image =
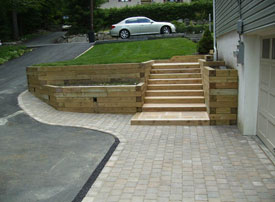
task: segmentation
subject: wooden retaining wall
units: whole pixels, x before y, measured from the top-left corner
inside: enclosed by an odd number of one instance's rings
[[[28,89],[32,94],[59,110],[65,111],[78,112],[109,113],[131,113],[140,112],[143,104],[146,88],[146,83],[148,79],[153,61],[131,64],[90,65],[88,66],[73,66],[51,67],[43,67],[33,66],[27,68]],[[120,85],[88,86],[92,84],[107,83],[112,82],[140,82],[136,85]]]
[[[202,72],[203,84],[204,88],[205,100],[207,107],[207,111],[209,115],[210,119],[210,125],[233,125],[237,124],[238,90],[238,73],[236,69],[226,69],[224,70],[212,68],[208,66],[216,66],[225,65],[224,61],[219,61],[215,62],[211,61],[206,61],[201,59],[199,60]]]
[[[34,87],[37,85],[65,85],[84,84],[111,83],[118,82],[136,82],[145,81],[145,75],[151,67],[154,61],[150,61],[142,63],[108,64],[90,65],[68,66],[32,66],[27,68],[27,76],[29,87]]]
[[[203,55],[188,55],[186,56],[174,56],[171,58],[171,62],[198,62],[199,59],[204,59],[205,56]]]
[[[58,110],[64,111],[75,112],[98,113],[131,113],[140,112],[142,106],[144,102],[145,84],[141,83],[137,85],[105,86],[60,86],[46,85],[39,88],[34,92],[31,91],[33,94]]]
[[[182,63],[187,62],[198,62],[199,59],[204,59],[205,55],[188,55],[184,56],[174,56],[170,59],[166,60],[155,60],[154,63],[168,63],[177,62],[181,63],[182,61]]]

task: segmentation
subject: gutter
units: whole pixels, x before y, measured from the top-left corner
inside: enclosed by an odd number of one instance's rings
[[[214,45],[213,43],[214,51],[214,61],[217,61],[217,54],[216,39],[216,3],[215,5],[216,0],[213,0],[213,26],[214,40],[213,39]]]

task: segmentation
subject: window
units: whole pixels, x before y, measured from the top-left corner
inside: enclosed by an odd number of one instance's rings
[[[134,23],[138,23],[138,20],[136,19],[128,19],[130,20],[126,20],[125,23],[127,24]]]
[[[270,57],[270,39],[265,39],[263,40],[262,51],[262,58],[269,59]]]
[[[275,38],[273,38],[272,41],[272,59],[275,59]]]
[[[150,23],[150,20],[146,18],[140,18],[142,19],[138,19],[138,23]]]

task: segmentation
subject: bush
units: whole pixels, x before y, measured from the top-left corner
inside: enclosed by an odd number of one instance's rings
[[[211,32],[206,28],[202,38],[201,39],[198,44],[198,52],[202,54],[206,54],[209,53],[210,50],[213,49],[213,38]]]
[[[24,53],[28,51],[25,46],[20,46],[14,45],[6,46],[2,45],[4,46],[0,46],[0,65],[7,61],[8,61],[15,58],[19,57],[24,54]]]
[[[209,26],[208,24],[200,25],[194,25],[191,23],[190,25],[186,25],[184,22],[182,23],[175,21],[170,22],[173,23],[176,27],[177,34],[178,33],[189,33],[187,34],[192,33],[197,34],[201,33]]]
[[[212,12],[212,3],[204,1],[197,1],[199,2],[185,3],[157,3],[140,5],[128,7],[119,8],[101,9],[97,9],[94,14],[94,25],[95,31],[104,30],[111,27],[111,25],[119,22],[126,18],[136,16],[145,16],[153,20],[158,21],[169,21],[188,18],[194,20],[199,20],[208,19],[208,14]],[[74,31],[80,30],[82,31],[89,30],[89,12],[79,12],[75,11],[72,16],[70,16],[71,23],[73,26]],[[79,21],[81,18],[81,24]]]

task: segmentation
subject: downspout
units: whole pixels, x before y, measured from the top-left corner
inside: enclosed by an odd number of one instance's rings
[[[214,45],[213,43],[214,51],[214,61],[217,61],[217,55],[216,40],[216,6],[215,1],[217,0],[213,0],[213,26],[214,40],[213,39]]]
[[[243,34],[243,26],[242,13],[241,6],[242,0],[237,0],[238,5],[239,9],[239,19],[237,23],[237,32],[239,35],[239,42],[238,40],[239,44],[237,46],[237,63],[240,64],[244,64],[244,42],[242,41],[242,37],[241,37]]]

